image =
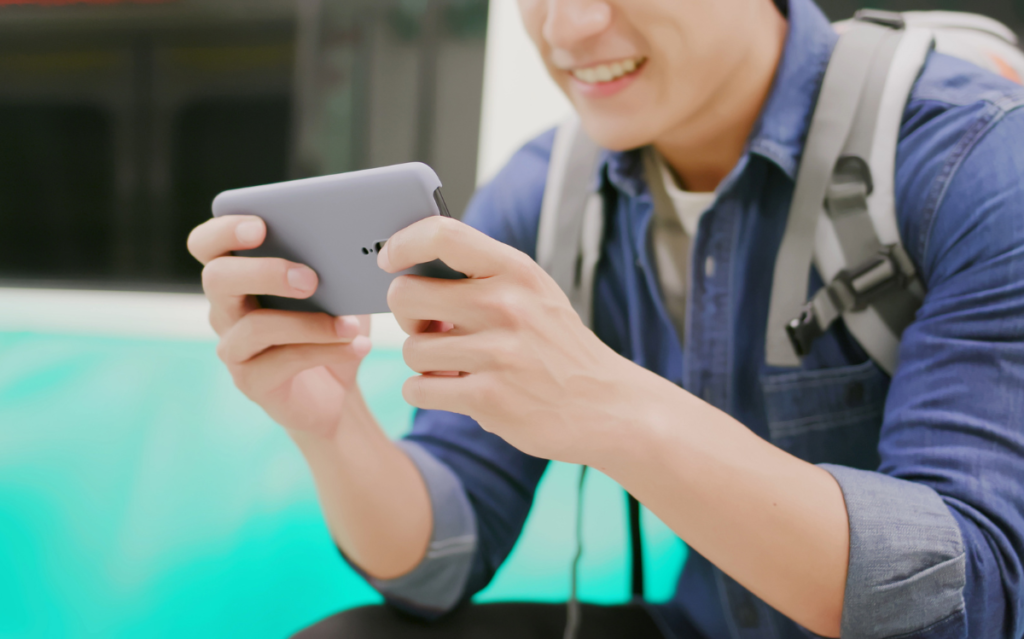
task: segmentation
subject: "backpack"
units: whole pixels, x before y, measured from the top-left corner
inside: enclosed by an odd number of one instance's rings
[[[766,361],[771,366],[797,367],[812,345],[839,317],[872,360],[891,376],[895,372],[900,335],[912,320],[925,292],[899,237],[895,206],[895,162],[900,123],[912,88],[931,49],[958,57],[1020,83],[1024,73],[1024,56],[1012,31],[996,20],[973,14],[940,11],[899,13],[861,9],[853,19],[835,24],[841,34],[826,72],[801,161],[786,228],[775,266],[766,338]],[[584,133],[577,118],[572,118],[556,130],[538,230],[537,261],[562,288],[585,323],[591,326],[594,277],[604,238],[604,204],[593,180],[602,150]],[[826,285],[809,302],[805,297],[812,261]]]
[[[866,9],[857,12],[854,18],[834,25],[840,36],[826,71],[798,171],[793,199],[774,271],[766,338],[766,361],[771,366],[798,367],[816,339],[840,318],[871,359],[890,376],[896,371],[900,335],[911,322],[924,296],[924,288],[900,239],[895,206],[895,163],[900,124],[912,89],[932,49],[968,61],[1021,84],[1024,77],[1024,56],[1012,31],[1000,22],[977,14],[937,11],[899,13]],[[539,224],[536,251],[537,261],[560,286],[585,324],[592,327],[594,280],[604,241],[605,208],[594,177],[603,150],[584,133],[577,117],[569,119],[556,130]],[[629,495],[633,597],[644,596],[638,503]],[[580,610],[576,598],[576,570],[580,554],[580,513],[577,509],[577,549],[572,569],[567,638],[575,637]],[[812,262],[826,285],[807,301],[807,290]],[[585,467],[579,485],[581,498]]]

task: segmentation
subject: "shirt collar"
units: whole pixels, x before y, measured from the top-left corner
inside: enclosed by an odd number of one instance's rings
[[[824,74],[838,37],[828,20],[812,0],[788,0],[788,6],[782,7],[788,15],[788,30],[783,52],[771,90],[747,144],[747,151],[761,156],[775,163],[789,178],[794,179]],[[621,152],[606,151],[602,156],[601,171],[613,185],[631,195],[643,192],[643,163],[637,150]]]
[[[748,142],[748,151],[762,156],[778,165],[790,178],[794,179],[824,75],[838,36],[825,16],[811,0],[789,0],[789,26],[785,46],[771,91]]]

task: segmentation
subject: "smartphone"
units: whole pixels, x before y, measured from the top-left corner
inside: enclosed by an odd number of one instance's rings
[[[290,311],[323,312],[336,316],[388,312],[387,293],[391,282],[400,275],[413,274],[446,279],[458,279],[466,277],[437,260],[391,275],[377,267],[377,254],[392,235],[418,221],[433,216],[450,216],[441,192],[441,182],[433,170],[422,162],[399,165],[227,191],[217,196],[213,203],[213,216],[254,215],[264,219],[268,235],[260,248],[235,253],[242,256],[282,258],[309,266],[319,276],[319,288],[310,298],[303,300],[263,295],[259,299],[263,307]]]

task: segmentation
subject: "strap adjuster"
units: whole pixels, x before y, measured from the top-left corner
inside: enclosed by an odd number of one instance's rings
[[[835,218],[848,214],[865,212],[868,208],[867,199],[873,192],[874,187],[870,168],[862,158],[855,156],[844,156],[837,161],[832,177],[826,189],[825,207],[831,217]]]
[[[814,341],[823,334],[839,316],[847,312],[861,311],[872,305],[876,300],[892,291],[902,289],[913,293],[917,279],[914,265],[903,247],[898,244],[881,247],[877,254],[855,268],[841,270],[828,285],[817,292],[801,311],[800,315],[786,324],[786,331],[796,354],[802,358],[808,354]]]
[[[916,274],[911,262],[900,245],[883,246],[877,254],[854,269],[845,269],[839,272],[827,288],[839,312],[860,311],[870,306],[872,302],[894,289],[907,287]]]

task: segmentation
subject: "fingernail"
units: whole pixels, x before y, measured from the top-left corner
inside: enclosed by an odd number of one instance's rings
[[[318,283],[316,275],[310,268],[291,268],[287,274],[287,279],[290,286],[302,292],[314,291]]]
[[[360,329],[359,321],[355,317],[349,316],[335,318],[335,330],[340,339],[353,339],[359,335]]]
[[[386,271],[389,267],[390,263],[388,256],[389,247],[390,243],[385,243],[378,253],[378,267]]]
[[[255,244],[260,241],[263,233],[263,228],[260,222],[250,220],[240,223],[236,228],[236,237],[242,244],[247,245]]]

